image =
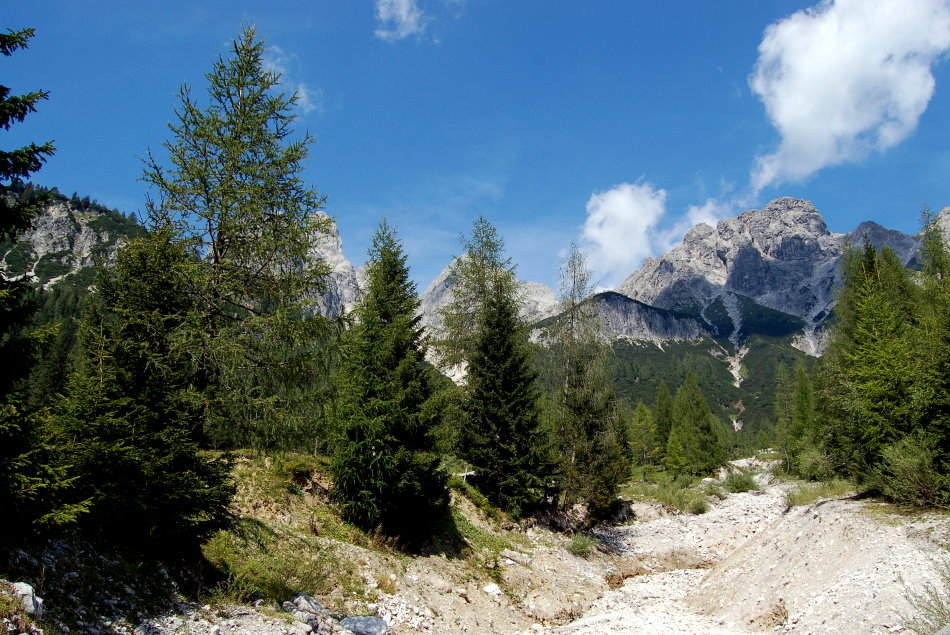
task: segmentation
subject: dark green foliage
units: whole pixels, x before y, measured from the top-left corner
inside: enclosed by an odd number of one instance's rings
[[[518,292],[513,262],[504,253],[504,242],[495,227],[482,215],[473,224],[471,236],[462,238],[463,254],[455,259],[450,266],[450,282],[453,299],[438,310],[444,324],[435,347],[439,353],[441,365],[446,368],[466,363],[474,349],[482,316],[490,296],[499,293],[515,297]]]
[[[819,376],[817,399],[812,399],[810,386],[800,376],[793,422],[797,466],[800,472],[816,474],[843,473],[897,501],[919,505],[946,505],[950,500],[950,481],[946,478],[950,467],[950,390],[950,330],[947,250],[934,218],[925,212],[922,272],[911,275],[886,246],[877,252],[867,241],[863,249],[848,252],[845,267],[845,283],[836,310],[837,318]]]
[[[367,289],[356,311],[356,322],[345,338],[345,356],[339,375],[339,433],[333,463],[335,492],[347,520],[369,531],[380,525],[388,533],[412,540],[422,537],[433,526],[432,519],[447,510],[446,474],[439,468],[440,458],[435,452],[432,432],[433,414],[426,406],[433,393],[430,370],[424,360],[423,334],[418,315],[419,304],[414,283],[410,279],[405,256],[393,230],[384,221],[375,234],[367,268]]]
[[[474,467],[478,488],[495,504],[515,516],[527,513],[539,501],[544,465],[544,440],[540,431],[536,374],[532,368],[522,326],[519,320],[514,299],[505,293],[490,294],[482,313],[473,350],[468,363],[468,394],[464,405],[465,421],[459,438],[459,455]]]
[[[641,466],[653,465],[657,460],[657,435],[654,417],[649,408],[641,401],[637,405],[630,422],[627,436],[629,440],[630,452],[633,464]]]
[[[159,228],[147,237],[133,240],[121,249],[114,270],[103,270],[97,282],[97,302],[88,302],[80,328],[82,353],[77,371],[70,377],[65,398],[54,412],[52,425],[62,458],[76,480],[72,500],[88,502],[88,512],[81,517],[80,526],[91,538],[158,555],[185,554],[212,531],[224,525],[233,489],[229,479],[230,460],[207,455],[199,450],[201,404],[193,393],[194,366],[190,352],[181,345],[194,304],[186,283],[190,259],[168,230]]]
[[[169,166],[163,165],[150,153],[145,162],[144,178],[160,197],[149,205],[153,217],[170,219],[195,260],[188,272],[188,286],[200,303],[196,310],[192,345],[197,361],[206,431],[220,446],[249,445],[260,448],[317,448],[324,396],[315,394],[328,389],[330,349],[336,332],[330,321],[313,312],[314,298],[323,288],[328,267],[310,251],[333,221],[318,211],[325,199],[299,178],[313,138],[292,139],[295,97],[275,93],[280,77],[266,69],[264,43],[256,39],[253,27],[245,28],[233,43],[229,57],[216,60],[209,74],[207,107],[200,107],[187,87],[182,88],[175,123],[169,125],[173,139],[165,143]]]
[[[29,532],[31,522],[50,509],[39,502],[40,496],[56,486],[61,476],[45,462],[34,414],[29,411],[22,383],[29,371],[41,333],[29,333],[26,328],[36,307],[26,282],[10,280],[5,273],[0,273],[0,411],[0,506],[6,517],[18,521],[5,523],[11,534]],[[18,189],[22,181],[38,170],[55,149],[48,142],[40,145],[34,143],[12,150],[0,150],[0,242],[14,249],[17,236],[27,228],[44,201],[29,188]],[[36,104],[49,96],[45,91],[36,91],[23,95],[13,95],[10,88],[0,85],[0,128],[8,130],[16,123],[22,123],[27,115],[36,111]],[[33,28],[0,33],[0,51],[5,57],[27,46],[34,33]]]
[[[845,269],[846,284],[837,307],[838,322],[824,360],[820,404],[826,422],[826,443],[848,474],[859,479],[865,479],[880,460],[883,448],[911,430],[914,417],[912,394],[914,364],[908,343],[911,332],[915,290],[906,271],[889,249],[885,248],[878,254],[868,242],[862,252],[852,253]]]
[[[665,381],[661,380],[657,389],[653,409],[653,417],[655,429],[655,446],[658,458],[661,460],[665,457],[666,451],[666,447],[673,424],[672,414],[673,408],[673,400],[668,387]]]
[[[609,349],[599,338],[599,326],[590,301],[591,287],[584,257],[573,244],[560,272],[560,293],[563,312],[554,326],[554,352],[559,368],[553,427],[558,453],[558,468],[563,508],[568,509],[577,503],[584,503],[595,516],[606,511],[616,502],[618,488],[628,475],[630,459],[627,438],[626,412],[623,403],[616,395],[607,367]]]
[[[665,462],[670,470],[678,474],[700,474],[707,473],[723,464],[726,458],[726,453],[722,438],[721,424],[711,412],[699,386],[696,376],[691,371],[677,391],[672,408],[672,425],[667,443]]]

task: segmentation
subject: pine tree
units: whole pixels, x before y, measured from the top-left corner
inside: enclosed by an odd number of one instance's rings
[[[515,515],[526,513],[539,498],[542,479],[547,470],[545,459],[546,442],[540,428],[536,374],[531,365],[524,326],[519,316],[518,288],[511,260],[504,255],[503,239],[485,218],[481,217],[474,224],[471,238],[461,240],[466,253],[454,262],[451,286],[452,300],[442,312],[447,331],[442,348],[443,362],[467,363],[466,393],[462,407],[464,420],[458,437],[458,455],[474,467],[479,488],[492,502]]]
[[[544,442],[540,428],[536,374],[531,367],[522,325],[518,317],[515,301],[510,295],[499,293],[490,296],[482,314],[473,351],[468,359],[467,398],[464,404],[465,420],[460,435],[459,455],[474,467],[479,489],[496,505],[516,516],[527,513],[539,499],[544,471]]]
[[[909,341],[912,332],[917,292],[904,267],[887,247],[878,252],[866,241],[864,251],[850,256],[845,269],[845,286],[837,307],[839,318],[825,357],[822,385],[821,406],[826,422],[824,434],[827,447],[851,476],[863,479],[869,476],[880,459],[883,448],[911,430],[915,419],[913,392],[914,364]]]
[[[488,300],[493,294],[500,293],[516,297],[518,292],[518,284],[514,274],[514,265],[504,252],[504,241],[495,228],[484,216],[480,216],[473,224],[471,235],[461,239],[463,254],[452,261],[449,280],[451,299],[439,309],[442,326],[436,346],[440,363],[445,369],[465,364],[472,354],[476,344],[478,329]]]
[[[710,410],[694,373],[690,371],[677,391],[672,408],[672,425],[667,444],[667,452],[665,460],[668,468],[677,473],[704,474],[720,466],[725,460],[725,450],[719,435],[719,424]]]
[[[326,373],[326,343],[333,333],[328,321],[313,313],[313,296],[321,290],[328,268],[309,252],[332,222],[317,213],[324,199],[299,179],[312,137],[291,140],[295,98],[274,93],[280,77],[266,69],[263,43],[256,39],[254,28],[248,26],[232,44],[229,58],[219,58],[208,75],[208,107],[201,109],[187,86],[181,89],[176,123],[169,125],[173,139],[164,144],[170,165],[167,169],[150,152],[145,161],[144,179],[158,192],[159,198],[150,205],[156,215],[170,217],[195,258],[189,277],[190,292],[201,300],[193,330],[205,405],[205,427],[214,438],[225,444],[251,444],[259,447],[308,446],[319,404],[310,390],[312,379]]]
[[[100,271],[94,296],[87,305],[80,325],[81,355],[79,368],[69,379],[66,395],[55,411],[51,425],[63,459],[76,481],[72,498],[88,508],[80,524],[89,537],[162,556],[196,549],[201,539],[226,524],[233,488],[230,482],[230,459],[206,456],[200,451],[201,411],[193,391],[194,364],[182,336],[195,302],[185,283],[192,261],[167,228],[160,228],[143,238],[134,239],[120,249],[114,269]]]
[[[27,405],[22,383],[29,371],[34,355],[37,337],[26,332],[25,328],[36,307],[30,297],[30,286],[24,280],[11,280],[0,270],[0,359],[4,360],[0,368],[0,506],[10,518],[22,520],[9,530],[31,531],[30,522],[50,509],[42,501],[59,479],[44,462],[40,452],[35,421]],[[18,235],[29,227],[33,217],[38,213],[45,199],[23,182],[40,168],[55,149],[50,141],[39,145],[33,143],[11,150],[0,150],[0,242],[15,242]],[[35,113],[38,102],[48,98],[47,91],[35,91],[22,95],[13,95],[10,87],[0,85],[0,127],[7,131],[16,123],[22,123],[29,114]],[[0,34],[0,53],[8,57],[18,50],[27,48],[36,30],[29,28]]]
[[[607,367],[608,348],[599,338],[599,325],[589,299],[593,292],[584,257],[573,244],[560,273],[561,316],[555,330],[555,347],[561,372],[556,427],[561,459],[560,464],[564,507],[580,502],[586,503],[594,514],[605,511],[615,502],[618,487],[628,475],[629,459],[624,410],[614,391]]]
[[[654,403],[653,411],[655,431],[655,443],[657,458],[662,461],[665,456],[667,443],[672,425],[672,413],[673,399],[665,381],[660,380],[657,391]]]
[[[628,434],[633,464],[643,466],[652,465],[656,458],[655,439],[656,433],[653,415],[648,407],[641,400],[637,405],[632,418]]]
[[[335,493],[343,508],[345,519],[366,529],[381,527],[388,533],[412,540],[422,537],[432,526],[432,519],[445,511],[447,504],[446,476],[439,466],[440,460],[433,447],[432,418],[425,407],[433,392],[424,358],[425,348],[415,284],[411,281],[405,256],[392,228],[383,220],[374,236],[367,266],[367,288],[356,310],[356,322],[346,338],[346,352],[340,375],[340,429],[333,464]]]

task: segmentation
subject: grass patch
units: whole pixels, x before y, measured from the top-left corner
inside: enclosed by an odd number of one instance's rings
[[[681,475],[674,477],[670,472],[659,471],[649,474],[649,479],[629,484],[621,491],[622,496],[635,500],[653,500],[683,512],[698,514],[708,512],[708,501],[705,493],[698,488],[698,479],[687,475]]]
[[[20,598],[12,584],[5,582],[0,582],[0,619],[4,623],[14,628],[13,632],[18,633],[30,633],[33,623],[26,611]]]
[[[757,490],[758,486],[751,471],[739,468],[730,472],[723,481],[722,485],[729,493],[740,493],[750,491]]]
[[[451,476],[448,483],[449,487],[463,495],[467,498],[482,512],[491,520],[498,522],[502,521],[502,514],[483,494],[462,478],[457,476]]]
[[[596,542],[593,538],[584,534],[575,534],[572,539],[567,548],[567,551],[573,555],[585,558],[589,556]]]
[[[473,525],[458,509],[452,508],[451,512],[457,528],[462,537],[468,542],[475,551],[480,552],[489,551],[496,555],[503,550],[512,548],[512,544],[503,538],[482,530]]]
[[[204,556],[228,577],[220,592],[226,597],[242,602],[261,595],[276,602],[286,601],[295,591],[321,597],[336,597],[361,591],[362,587],[351,564],[337,558],[331,546],[319,544],[315,539],[277,530],[262,523],[244,519],[233,530],[217,532],[203,547]]]
[[[855,490],[854,485],[845,479],[835,478],[833,480],[804,483],[789,491],[786,495],[786,502],[789,507],[810,505],[822,499],[835,498],[852,494]]]
[[[936,564],[940,578],[938,584],[928,583],[919,591],[912,590],[907,588],[904,595],[909,604],[913,607],[914,615],[901,615],[903,623],[910,631],[919,635],[927,635],[938,632],[950,623],[950,561],[945,554]]]

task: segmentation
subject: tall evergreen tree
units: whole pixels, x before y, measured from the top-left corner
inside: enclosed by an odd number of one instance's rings
[[[5,360],[0,367],[0,506],[10,517],[24,520],[18,527],[29,532],[29,522],[39,511],[34,507],[42,496],[57,480],[40,458],[34,422],[27,406],[22,381],[29,371],[33,359],[36,339],[24,330],[36,307],[30,300],[30,288],[26,281],[10,279],[0,270],[0,359]],[[0,242],[15,242],[19,234],[29,226],[45,199],[22,182],[39,169],[55,149],[50,141],[42,144],[31,143],[18,149],[0,150]],[[37,103],[48,98],[47,91],[35,91],[21,95],[14,95],[10,87],[0,84],[0,126],[6,131],[35,111]],[[7,57],[27,47],[36,30],[29,28],[0,34],[0,53]]]
[[[779,364],[776,369],[775,378],[774,428],[773,441],[775,449],[782,455],[786,465],[791,465],[792,423],[794,408],[794,386],[786,364]]]
[[[516,515],[527,512],[540,497],[542,478],[547,470],[545,458],[546,443],[540,428],[536,374],[531,365],[524,326],[519,316],[519,303],[514,267],[504,253],[503,241],[488,221],[482,216],[474,224],[471,238],[463,238],[464,256],[456,259],[451,288],[453,299],[443,312],[448,334],[442,360],[466,362],[467,366],[466,393],[463,406],[464,421],[458,437],[458,455],[475,468],[480,489],[497,505]]]
[[[197,547],[200,540],[226,523],[233,488],[230,482],[230,459],[205,456],[200,450],[200,406],[193,397],[194,364],[182,336],[195,303],[186,283],[191,260],[167,228],[160,228],[146,237],[134,239],[121,248],[114,269],[100,271],[93,301],[88,303],[80,328],[82,353],[78,370],[70,377],[65,398],[54,412],[52,427],[64,459],[76,481],[73,499],[89,509],[80,523],[90,537],[163,556]]]
[[[559,446],[561,483],[565,508],[582,501],[596,514],[606,510],[615,502],[618,487],[628,475],[629,459],[624,410],[614,391],[607,367],[608,348],[600,339],[599,326],[589,299],[593,291],[583,254],[573,244],[560,272],[561,315],[556,330],[555,347],[561,372],[556,431]]]
[[[425,348],[415,284],[411,281],[405,256],[392,228],[383,220],[374,236],[367,269],[367,288],[356,310],[356,322],[346,338],[346,351],[338,382],[341,387],[339,437],[335,451],[333,467],[336,495],[342,504],[345,518],[368,530],[381,525],[386,532],[409,539],[420,538],[431,525],[432,518],[445,511],[447,503],[446,476],[439,466],[440,458],[435,452],[431,417],[425,406],[433,394],[429,372],[424,360]]]
[[[845,268],[845,286],[836,309],[839,320],[825,356],[820,402],[825,421],[825,443],[848,473],[860,479],[867,478],[880,459],[883,448],[913,428],[915,403],[913,398],[914,362],[908,343],[912,332],[917,292],[906,270],[887,246],[878,253],[868,241],[862,252],[851,254]]]
[[[653,415],[648,407],[641,400],[637,405],[632,418],[628,435],[633,463],[641,466],[652,465],[656,459],[656,443],[655,439],[656,433]]]
[[[467,398],[464,404],[465,420],[460,435],[459,455],[474,467],[479,489],[495,504],[516,516],[527,513],[539,499],[545,469],[544,452],[545,443],[540,428],[536,374],[531,366],[523,328],[518,316],[514,298],[503,293],[489,298],[481,317],[474,348],[468,361]]]
[[[695,374],[691,370],[677,391],[672,408],[672,426],[667,443],[666,463],[668,468],[677,473],[705,474],[725,462],[726,452],[718,431],[719,424],[712,413],[702,392]]]
[[[655,443],[658,459],[662,460],[665,456],[667,443],[672,425],[672,415],[673,399],[665,380],[660,380],[657,391],[652,412],[653,412],[655,431]]]
[[[504,242],[497,230],[484,216],[480,216],[473,224],[470,236],[462,238],[463,254],[452,261],[449,276],[451,299],[440,308],[439,315],[442,321],[442,329],[435,347],[440,357],[440,364],[446,368],[465,364],[473,353],[483,313],[491,296],[500,293],[517,298],[518,286],[511,258],[505,255]]]
[[[315,401],[310,389],[314,377],[326,373],[324,344],[332,334],[329,323],[312,311],[314,295],[321,289],[327,269],[325,264],[310,252],[332,221],[317,212],[325,199],[301,181],[302,164],[313,141],[309,135],[292,141],[295,97],[275,93],[280,76],[267,70],[264,45],[248,26],[233,43],[229,57],[217,59],[208,75],[208,106],[202,110],[187,87],[182,87],[176,123],[169,126],[173,139],[164,144],[170,165],[166,168],[150,152],[145,161],[144,179],[158,192],[158,200],[151,204],[158,214],[170,217],[196,259],[189,276],[190,292],[201,301],[193,330],[205,403],[205,428],[223,443],[273,447],[287,444],[307,446],[306,440],[314,434]]]

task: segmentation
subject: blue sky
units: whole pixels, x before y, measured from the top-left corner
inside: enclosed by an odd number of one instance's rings
[[[500,229],[522,278],[554,284],[560,256],[573,240],[584,247],[601,286],[617,285],[647,256],[661,254],[696,221],[727,217],[785,195],[811,199],[835,232],[848,232],[865,219],[906,232],[917,232],[921,202],[937,209],[950,204],[950,64],[950,0],[839,0],[835,2],[623,0],[291,0],[271,4],[236,2],[39,1],[5,6],[7,28],[36,27],[31,48],[0,61],[3,82],[19,93],[42,87],[51,95],[27,121],[4,133],[3,147],[53,138],[58,150],[34,180],[69,194],[75,191],[127,212],[142,209],[145,193],[139,158],[150,148],[159,154],[183,83],[204,94],[204,75],[244,24],[253,22],[269,45],[269,59],[301,97],[298,126],[318,139],[303,177],[328,197],[326,210],[337,218],[348,258],[360,265],[379,217],[386,215],[399,231],[421,290],[459,252],[458,237],[482,213]]]

